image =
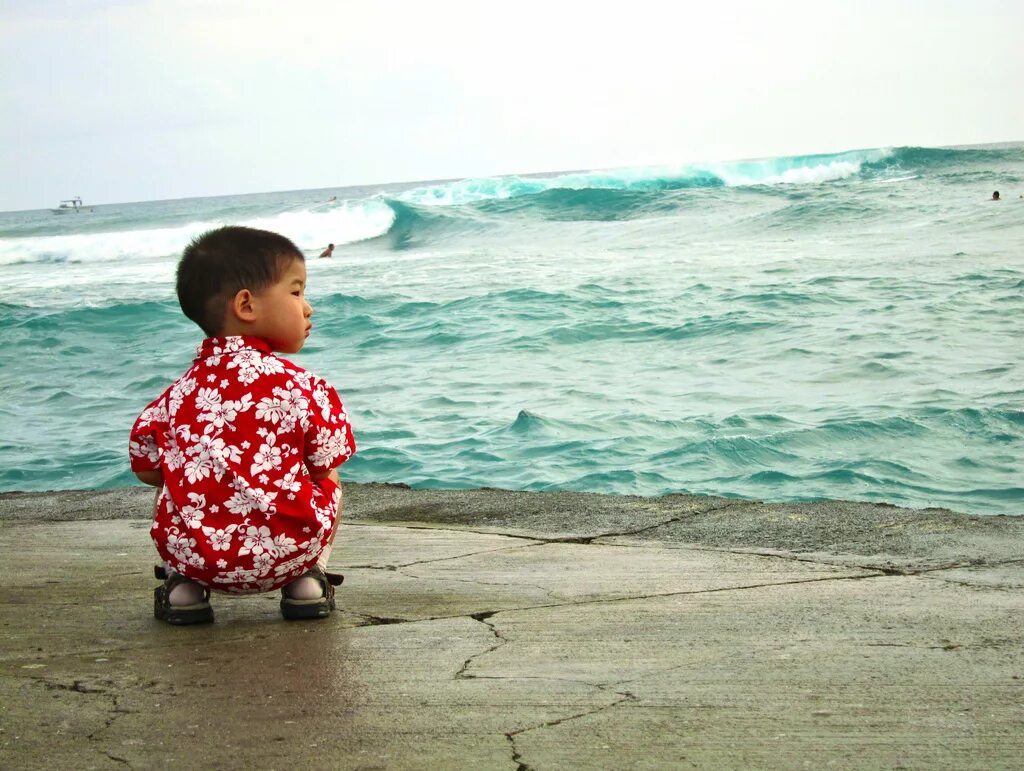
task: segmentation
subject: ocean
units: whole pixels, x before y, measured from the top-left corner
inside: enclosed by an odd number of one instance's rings
[[[360,450],[342,469],[343,480],[406,483],[414,487],[585,491],[646,495],[689,493],[775,501],[845,499],[993,514],[1024,515],[1024,143],[942,149],[899,147],[759,160],[297,191],[95,206],[58,216],[48,210],[0,213],[0,490],[98,489],[136,484],[127,462],[127,433],[138,411],[186,368],[202,335],[177,308],[173,287],[175,261],[191,236],[222,223],[279,230],[307,253],[314,332],[295,361],[327,377],[343,395]],[[337,244],[333,259],[317,259],[329,241]]]

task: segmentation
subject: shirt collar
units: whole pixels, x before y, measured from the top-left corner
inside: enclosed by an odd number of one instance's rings
[[[259,337],[244,335],[246,336],[222,336],[205,338],[196,351],[196,360],[204,359],[213,356],[233,353],[247,349],[255,350],[267,354],[272,353],[272,348],[266,341]]]

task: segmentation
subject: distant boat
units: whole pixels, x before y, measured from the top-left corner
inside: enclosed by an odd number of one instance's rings
[[[63,214],[69,212],[79,212],[87,210],[92,212],[92,208],[87,209],[84,206],[80,197],[76,196],[75,198],[60,201],[59,206],[50,210],[56,214]]]

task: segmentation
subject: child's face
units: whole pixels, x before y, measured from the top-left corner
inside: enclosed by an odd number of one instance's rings
[[[275,352],[296,353],[301,349],[311,330],[312,307],[304,300],[307,276],[304,260],[294,259],[284,271],[278,281],[253,294],[253,306],[256,316],[251,333],[266,340]]]

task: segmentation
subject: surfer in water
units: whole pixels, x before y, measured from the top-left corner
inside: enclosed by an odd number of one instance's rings
[[[994,191],[990,200],[995,201],[999,201],[1000,199],[1000,195],[999,191]]]
[[[328,258],[332,257],[333,252],[334,248],[334,243],[329,243],[327,247],[324,251],[320,253],[319,258]]]

